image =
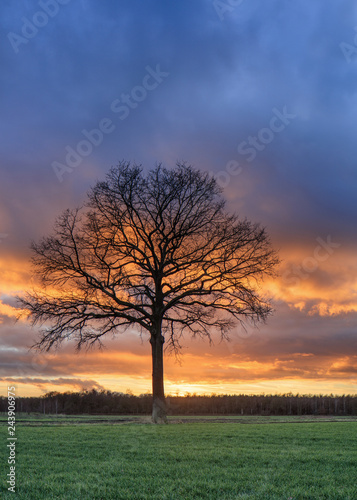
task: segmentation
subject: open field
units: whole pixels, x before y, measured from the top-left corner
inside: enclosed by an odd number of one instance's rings
[[[165,426],[155,426],[144,422],[142,417],[103,417],[84,416],[27,418],[28,422],[19,422],[28,415],[20,415],[17,427],[16,464],[17,495],[7,492],[6,480],[8,452],[6,446],[7,430],[4,422],[1,428],[1,443],[0,456],[2,473],[0,496],[4,499],[89,499],[215,499],[329,499],[353,500],[357,498],[356,474],[357,456],[357,421],[352,419],[336,422],[310,417],[313,421],[302,423],[305,419],[296,417],[254,417],[238,418],[249,426],[234,421],[235,417],[227,418],[225,423],[216,422],[215,418],[193,417],[190,423],[183,422],[189,417],[170,417],[176,424]],[[98,419],[109,422],[84,423]],[[123,420],[121,425],[116,425],[115,419]]]
[[[251,415],[206,415],[202,416],[192,415],[184,415],[180,416],[169,416],[168,418],[170,423],[182,423],[215,422],[224,423],[231,422],[245,424],[293,423],[342,422],[357,422],[357,416],[331,415],[303,415],[299,416],[293,415],[269,416]],[[146,424],[151,423],[151,416],[147,415],[108,415],[104,414],[100,415],[84,414],[76,415],[32,413],[24,413],[16,412],[16,421],[18,425],[57,425],[80,424],[84,423],[89,424],[106,423],[104,424],[137,423]],[[0,413],[0,423],[7,423],[7,413]]]

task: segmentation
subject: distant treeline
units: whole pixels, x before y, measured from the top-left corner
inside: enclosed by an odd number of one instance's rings
[[[271,395],[217,395],[203,396],[188,394],[184,396],[167,396],[170,414],[175,415],[357,415],[357,395],[345,395],[341,396],[329,395],[295,395],[291,394]],[[152,409],[152,397],[149,393],[138,396],[126,393],[93,390],[89,391],[58,393],[52,392],[40,397],[22,397],[16,398],[16,411],[20,412],[54,414],[109,414],[113,415],[134,414],[150,414]],[[0,411],[7,412],[7,397],[0,397]]]

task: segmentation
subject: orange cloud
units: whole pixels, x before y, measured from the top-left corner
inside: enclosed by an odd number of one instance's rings
[[[269,294],[277,300],[282,300],[290,306],[311,315],[330,316],[339,315],[351,312],[357,312],[357,265],[355,253],[343,248],[337,248],[329,255],[325,254],[326,259],[320,260],[314,257],[315,250],[320,245],[308,249],[303,246],[299,248],[286,248],[281,253],[282,262],[278,279],[270,280],[265,284],[265,288]],[[328,238],[320,239],[326,242]]]
[[[19,313],[19,310],[16,308],[9,305],[5,304],[1,301],[0,302],[0,316],[2,315],[10,317],[17,317]],[[0,324],[2,321],[1,316],[0,318]]]
[[[342,393],[355,392],[357,379],[355,334],[357,323],[357,265],[354,253],[339,248],[313,271],[299,278],[295,271],[314,250],[314,243],[296,248],[284,248],[281,255],[283,259],[280,276],[264,283],[263,292],[272,297],[277,311],[259,331],[248,325],[246,333],[239,327],[231,333],[232,342],[222,342],[216,337],[214,346],[210,348],[207,342],[186,338],[180,365],[173,357],[165,356],[165,386],[167,392],[227,393],[244,392],[250,393],[269,392],[331,392]],[[28,328],[27,322],[13,323],[18,312],[12,297],[31,286],[28,262],[21,257],[0,260],[1,285],[0,306],[0,381],[4,383],[3,394],[8,380],[16,382],[24,395],[50,391],[84,387],[102,387],[123,392],[129,388],[136,394],[151,391],[151,355],[147,335],[143,334],[143,343],[134,331],[108,338],[103,351],[92,350],[75,355],[73,342],[66,343],[56,352],[40,355],[27,349],[36,341],[37,332]]]

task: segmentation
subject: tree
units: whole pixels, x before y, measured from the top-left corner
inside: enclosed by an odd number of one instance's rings
[[[263,277],[273,273],[277,258],[264,229],[258,225],[226,213],[221,191],[214,179],[186,164],[178,164],[172,171],[159,165],[145,176],[141,167],[123,162],[108,172],[106,182],[99,182],[90,190],[86,204],[80,209],[66,211],[57,219],[53,234],[32,247],[34,252],[33,263],[42,286],[19,299],[28,313],[33,324],[48,325],[41,330],[40,339],[34,347],[47,350],[67,339],[75,339],[77,348],[102,342],[102,338],[110,332],[119,332],[134,326],[149,334],[152,356],[153,422],[165,422],[167,414],[164,391],[163,349],[164,343],[176,352],[181,348],[180,340],[185,332],[212,340],[213,331],[218,330],[222,338],[228,338],[228,332],[239,322],[265,320],[271,309],[269,303],[259,294],[258,285]]]

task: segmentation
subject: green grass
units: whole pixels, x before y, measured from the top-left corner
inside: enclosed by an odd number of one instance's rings
[[[50,414],[51,415],[40,413],[29,413],[31,414],[16,412],[16,421],[18,425],[28,425],[63,424],[67,425],[73,423],[88,423],[105,422],[109,423],[113,422],[117,423],[130,421],[133,422],[140,421],[145,423],[151,421],[150,416],[146,416],[144,417],[136,415],[124,416],[126,415],[98,415],[82,414],[78,415]],[[0,416],[0,423],[4,423],[7,422],[7,414],[3,412]]]
[[[212,499],[216,500],[231,499],[336,499],[347,500],[357,499],[356,473],[357,457],[357,422],[274,423],[274,425],[228,423],[188,423],[159,426],[141,423],[137,422],[117,425],[95,424],[72,424],[52,425],[46,421],[40,426],[29,426],[19,423],[17,427],[16,468],[17,494],[7,492],[6,477],[8,470],[6,441],[8,429],[2,424],[0,455],[1,470],[0,497],[4,499],[71,499],[76,500],[117,499]]]
[[[213,422],[217,421],[221,422],[254,423],[298,423],[315,422],[357,422],[357,416],[331,415],[303,415],[299,416],[293,415],[269,416],[251,415],[206,415],[202,416],[192,415],[185,415],[181,416],[168,416],[169,421],[173,423],[192,422]],[[147,415],[101,415],[83,414],[75,415],[32,413],[20,412],[16,411],[16,421],[18,424],[29,425],[64,424],[79,423],[126,423],[130,422],[141,423],[151,423],[151,416]],[[7,423],[7,413],[3,411],[0,415],[0,423]]]

